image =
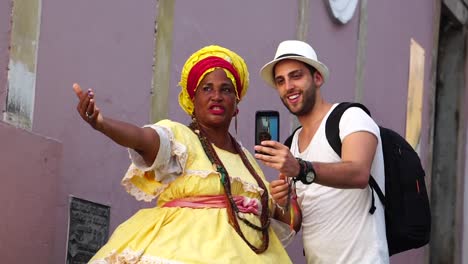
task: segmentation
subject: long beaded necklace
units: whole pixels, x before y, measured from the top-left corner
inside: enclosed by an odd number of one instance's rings
[[[262,180],[250,163],[237,141],[230,135],[229,135],[236,151],[239,155],[243,163],[257,182],[258,186],[264,190],[263,194],[261,196],[261,203],[262,207],[260,219],[261,227],[251,222],[242,215],[234,201],[232,195],[229,175],[225,167],[219,158],[211,143],[204,132],[199,126],[195,118],[189,126],[198,137],[205,152],[210,161],[219,174],[221,175],[220,180],[224,188],[226,198],[229,203],[227,210],[230,224],[231,224],[239,235],[247,244],[252,250],[258,254],[263,252],[268,248],[269,238],[268,228],[270,223],[269,217],[268,196],[267,188]],[[258,231],[262,232],[262,245],[258,248],[251,244],[244,235],[239,225],[238,218],[248,226]]]

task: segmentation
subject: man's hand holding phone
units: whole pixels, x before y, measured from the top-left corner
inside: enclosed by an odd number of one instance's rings
[[[281,173],[288,177],[294,177],[299,174],[300,168],[298,161],[296,159],[291,153],[288,147],[284,145],[279,142],[271,140],[266,140],[261,142],[261,144],[254,147],[256,153],[254,155],[256,159],[260,161],[265,165],[272,168],[277,170]]]

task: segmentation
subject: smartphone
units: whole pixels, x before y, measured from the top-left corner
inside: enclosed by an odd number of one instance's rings
[[[260,145],[261,141],[266,140],[272,140],[279,141],[279,111],[268,110],[266,111],[257,111],[255,115],[255,145]]]

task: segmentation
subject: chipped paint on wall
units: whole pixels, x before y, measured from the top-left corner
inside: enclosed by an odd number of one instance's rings
[[[16,0],[13,4],[9,67],[8,71],[7,88],[7,98],[6,111],[3,116],[4,121],[19,127],[31,130],[33,119],[35,91],[37,61],[38,43],[40,28],[41,6],[41,0],[25,1]]]
[[[10,60],[8,75],[8,96],[6,110],[4,116],[4,120],[11,124],[15,124],[17,126],[23,128],[31,128],[33,117],[34,101],[36,77],[36,73],[29,70],[27,66],[23,62],[19,61]]]

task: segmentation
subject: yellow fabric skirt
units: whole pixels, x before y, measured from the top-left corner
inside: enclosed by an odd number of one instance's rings
[[[175,122],[164,120],[157,123],[170,129],[174,137],[171,141],[171,152],[183,169],[183,174],[165,182],[157,180],[166,173],[163,169],[143,171],[131,165],[122,182],[128,192],[139,200],[150,201],[157,198],[157,208],[142,209],[116,229],[107,244],[100,249],[89,263],[96,264],[138,264],[211,263],[240,263],[244,264],[259,263],[291,263],[289,256],[271,227],[269,229],[269,248],[259,255],[252,250],[229,223],[226,208],[207,208],[199,209],[172,207],[164,207],[164,204],[175,199],[208,195],[224,195],[224,189],[220,181],[220,177],[207,157],[196,135],[187,127]],[[239,195],[260,200],[261,193],[265,191],[261,189],[238,155],[214,147],[230,175],[232,195]],[[250,243],[257,247],[261,246],[262,234],[238,220],[243,233]],[[244,150],[249,161],[268,187],[268,183],[255,160],[248,151]],[[246,218],[259,226],[259,216],[251,214],[245,214]],[[272,207],[270,196],[270,207]]]
[[[201,209],[181,208],[157,208],[142,209],[116,229],[109,241],[93,258],[90,263],[165,263],[280,263],[291,263],[290,259],[274,232],[270,229],[270,240],[268,249],[263,253],[256,255],[229,224],[226,209],[210,208]],[[259,247],[261,239],[261,233],[253,230],[242,223],[242,230],[251,243]]]

